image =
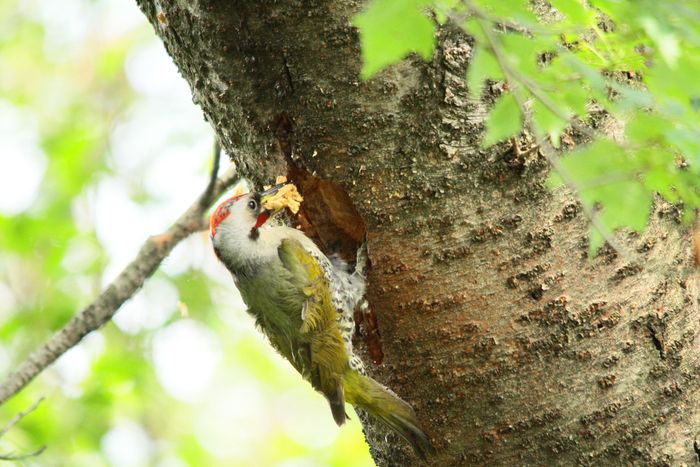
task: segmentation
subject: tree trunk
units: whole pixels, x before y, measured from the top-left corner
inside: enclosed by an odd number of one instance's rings
[[[350,257],[367,233],[370,263],[368,296],[380,336],[368,324],[369,344],[358,343],[367,360],[385,358],[381,365],[368,364],[368,371],[411,403],[439,451],[431,465],[594,464],[608,463],[692,464],[700,457],[698,373],[698,293],[688,232],[679,224],[677,208],[659,201],[646,234],[618,236],[631,254],[623,258],[608,248],[594,260],[586,259],[588,224],[572,194],[564,190],[550,192],[543,186],[549,168],[538,154],[521,155],[505,144],[484,151],[479,144],[488,105],[499,91],[494,85],[481,103],[468,99],[464,80],[471,49],[469,38],[449,27],[440,30],[438,50],[430,63],[409,59],[366,83],[359,80],[360,48],[350,18],[363,6],[357,0],[285,0],[258,2],[211,0],[166,2],[137,0],[193,91],[194,97],[242,173],[258,183],[268,183],[277,175],[287,172],[306,197],[300,223],[325,248]],[[416,461],[404,443],[365,422],[373,456],[379,465],[407,465]]]

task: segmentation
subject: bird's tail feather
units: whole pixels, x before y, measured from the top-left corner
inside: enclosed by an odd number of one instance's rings
[[[427,436],[421,429],[412,407],[376,381],[353,370],[349,370],[345,375],[344,380],[345,397],[348,402],[357,407],[364,410],[383,423],[409,442],[418,455],[424,459],[430,454],[434,454],[435,450]]]

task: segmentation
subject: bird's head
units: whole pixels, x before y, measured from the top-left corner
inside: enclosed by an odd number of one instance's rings
[[[258,229],[264,225],[267,220],[279,210],[272,211],[264,207],[266,200],[273,196],[284,184],[276,185],[262,192],[249,192],[246,182],[240,182],[235,189],[232,196],[219,204],[212,214],[210,220],[210,236],[214,241],[222,230],[240,235],[245,234],[252,240],[256,240],[259,234]]]

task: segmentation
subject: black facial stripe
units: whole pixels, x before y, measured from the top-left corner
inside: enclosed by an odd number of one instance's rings
[[[252,197],[255,202],[256,202],[257,208],[257,212],[260,212],[261,208],[261,195],[259,192],[255,192]]]

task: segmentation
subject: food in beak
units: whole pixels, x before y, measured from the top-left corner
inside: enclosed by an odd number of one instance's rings
[[[299,210],[300,205],[304,198],[299,193],[295,185],[290,183],[286,183],[286,177],[277,177],[277,184],[266,190],[261,195],[261,201],[263,208],[269,211],[276,212],[285,208],[289,208],[292,213],[296,214]]]

